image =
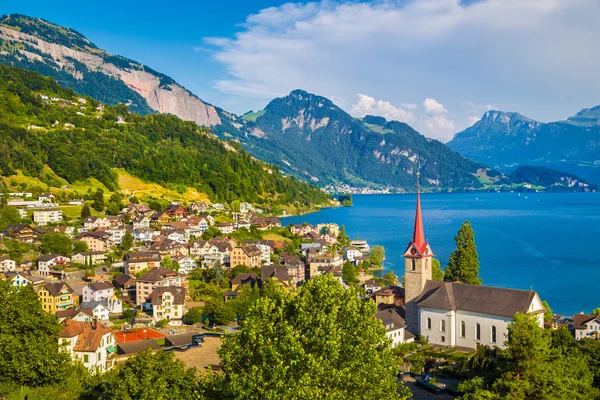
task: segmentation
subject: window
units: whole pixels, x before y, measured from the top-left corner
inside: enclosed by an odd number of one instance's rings
[[[464,338],[466,335],[466,325],[465,321],[461,321],[460,336]]]
[[[446,324],[445,325],[445,320],[441,320],[440,323],[440,330],[441,332],[445,332]]]
[[[426,259],[425,262],[425,270],[428,270],[429,259]]]
[[[478,340],[480,340],[480,335],[481,337],[480,332],[481,334],[480,329],[480,325],[478,322],[476,325],[475,339]]]
[[[491,341],[492,343],[496,343],[496,328],[497,327],[493,326],[491,328]]]
[[[84,363],[88,363],[89,359],[89,357],[86,353],[83,357],[83,361]]]
[[[441,336],[441,342],[445,342],[445,336]]]
[[[416,261],[417,260],[413,259],[411,261],[411,270],[414,271],[416,270]]]
[[[427,330],[431,330],[431,318],[427,318],[426,321],[426,328]]]

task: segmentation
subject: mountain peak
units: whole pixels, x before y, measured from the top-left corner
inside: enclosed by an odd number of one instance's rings
[[[22,33],[34,36],[47,41],[65,46],[69,48],[84,49],[98,49],[95,45],[80,33],[72,29],[55,24],[40,18],[32,17],[20,14],[11,14],[0,17],[0,26],[4,26],[11,29],[16,30]]]
[[[538,122],[530,118],[526,117],[519,113],[515,112],[507,112],[496,110],[488,110],[482,117],[480,121],[483,122],[494,122],[507,124],[511,123],[520,122],[539,124]]]
[[[584,126],[600,125],[600,105],[593,107],[584,109],[579,112],[575,115],[568,118],[567,121],[573,124]]]

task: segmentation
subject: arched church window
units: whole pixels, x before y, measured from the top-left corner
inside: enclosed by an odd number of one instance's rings
[[[466,335],[466,325],[465,321],[461,321],[461,329],[460,333],[461,332],[460,336],[464,338]]]
[[[445,320],[441,320],[440,329],[441,332],[445,332],[446,330],[446,325]]]
[[[478,322],[476,325],[476,335],[475,333],[476,340],[480,340],[481,334],[480,336],[481,332],[480,325]]]

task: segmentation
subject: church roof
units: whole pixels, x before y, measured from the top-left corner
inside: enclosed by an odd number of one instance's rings
[[[405,252],[405,256],[421,257],[425,256],[429,257],[433,255],[431,251],[427,251],[428,247],[428,244],[425,239],[424,232],[422,217],[420,195],[420,185],[417,192],[417,198],[415,220],[414,225],[413,240],[409,243]],[[415,254],[411,253],[411,248],[415,248],[416,252]]]
[[[513,317],[516,312],[528,313],[531,304],[536,295],[534,291],[512,289],[465,284],[460,282],[442,282],[428,280],[421,294],[416,300],[418,306],[452,311],[456,310],[507,317]]]

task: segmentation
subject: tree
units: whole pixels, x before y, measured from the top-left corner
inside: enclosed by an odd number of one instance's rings
[[[73,247],[73,242],[70,237],[66,234],[61,232],[49,232],[40,236],[41,242],[41,249],[43,253],[54,253],[70,257],[72,255]]]
[[[378,246],[373,246],[370,250],[370,255],[369,260],[372,265],[374,265],[381,266],[385,257],[385,250],[383,246],[382,246],[376,245]]]
[[[203,317],[202,308],[200,307],[193,307],[184,315],[183,319],[185,324],[191,325],[197,323],[202,322]]]
[[[122,238],[121,247],[124,251],[127,251],[133,247],[134,241],[133,235],[132,235],[130,231],[127,230]]]
[[[95,210],[99,212],[103,211],[105,206],[104,197],[104,192],[102,189],[98,188],[94,194],[93,197],[93,201],[92,206]]]
[[[384,286],[397,285],[398,283],[398,278],[394,272],[390,271],[384,275],[382,279],[382,285]]]
[[[478,276],[479,268],[479,264],[477,251],[474,240],[474,233],[469,221],[465,221],[454,239],[456,243],[456,248],[450,256],[450,260],[446,267],[445,276],[445,281],[457,281],[469,284],[481,285],[481,280]]]
[[[220,396],[229,398],[296,399],[346,398],[377,399],[404,399],[410,396],[405,387],[397,382],[397,360],[393,354],[382,323],[374,318],[377,309],[373,302],[362,302],[354,290],[345,291],[341,284],[330,275],[322,275],[308,281],[302,287],[298,295],[279,290],[271,296],[260,298],[250,310],[239,333],[224,338],[219,352],[223,378]]]
[[[593,310],[592,310],[591,314],[594,315],[598,316],[596,315],[600,314],[600,307],[598,307],[596,308]]]
[[[10,383],[34,387],[52,384],[62,384],[75,369],[68,354],[59,350],[58,335],[61,329],[55,316],[44,311],[32,286],[28,285],[18,290],[5,281],[0,281],[0,383]]]
[[[221,264],[220,262],[216,262],[214,266],[208,270],[207,274],[209,279],[209,282],[215,283],[216,285],[220,286],[223,282],[226,276],[225,275],[225,270]]]
[[[225,302],[222,295],[218,295],[209,299],[205,304],[204,309],[204,314],[212,317],[214,322],[219,325],[225,325],[232,321],[236,319],[236,314],[231,305]]]
[[[124,365],[108,372],[104,377],[108,385],[103,385],[104,397],[110,399],[126,399],[130,400],[137,399],[144,400],[161,399],[165,400],[194,399],[198,398],[198,391],[196,370],[192,368],[186,369],[183,362],[175,358],[173,353],[160,351],[154,353],[149,350],[128,359]]]
[[[5,207],[0,208],[0,231],[4,230],[9,224],[21,222],[21,218],[18,210],[14,207],[5,206]]]
[[[543,300],[542,304],[546,311],[544,313],[544,321],[547,322],[551,322],[554,317],[552,310],[549,305],[547,301]]]
[[[220,229],[213,225],[212,225],[208,227],[208,229],[203,232],[202,237],[203,240],[210,240],[214,238],[222,235],[222,233]]]
[[[347,284],[351,285],[359,283],[359,278],[358,280],[359,272],[357,269],[350,261],[346,261],[343,266],[342,271],[342,278]]]
[[[238,318],[243,319],[246,317],[250,309],[260,297],[260,291],[257,284],[253,288],[250,285],[245,284],[240,286],[237,290],[238,296],[230,302],[232,307]]]
[[[439,260],[432,258],[432,280],[437,281],[443,281],[444,279],[444,272],[441,268],[441,266]]]
[[[346,226],[342,225],[339,232],[337,240],[339,245],[342,247],[345,247],[349,245],[349,240],[350,240],[349,236],[347,236],[346,232],[345,227]]]
[[[88,245],[86,242],[79,240],[74,240],[73,243],[74,253],[78,253],[87,252],[88,250]]]
[[[85,203],[82,208],[81,211],[81,218],[84,219],[90,216],[91,216],[91,210],[89,204]]]
[[[168,269],[175,270],[173,261],[172,260],[169,254],[166,254],[162,259],[160,262],[160,266]]]
[[[238,200],[234,200],[236,201],[231,202],[230,207],[231,211],[234,212],[239,213],[240,211],[240,203]]]

